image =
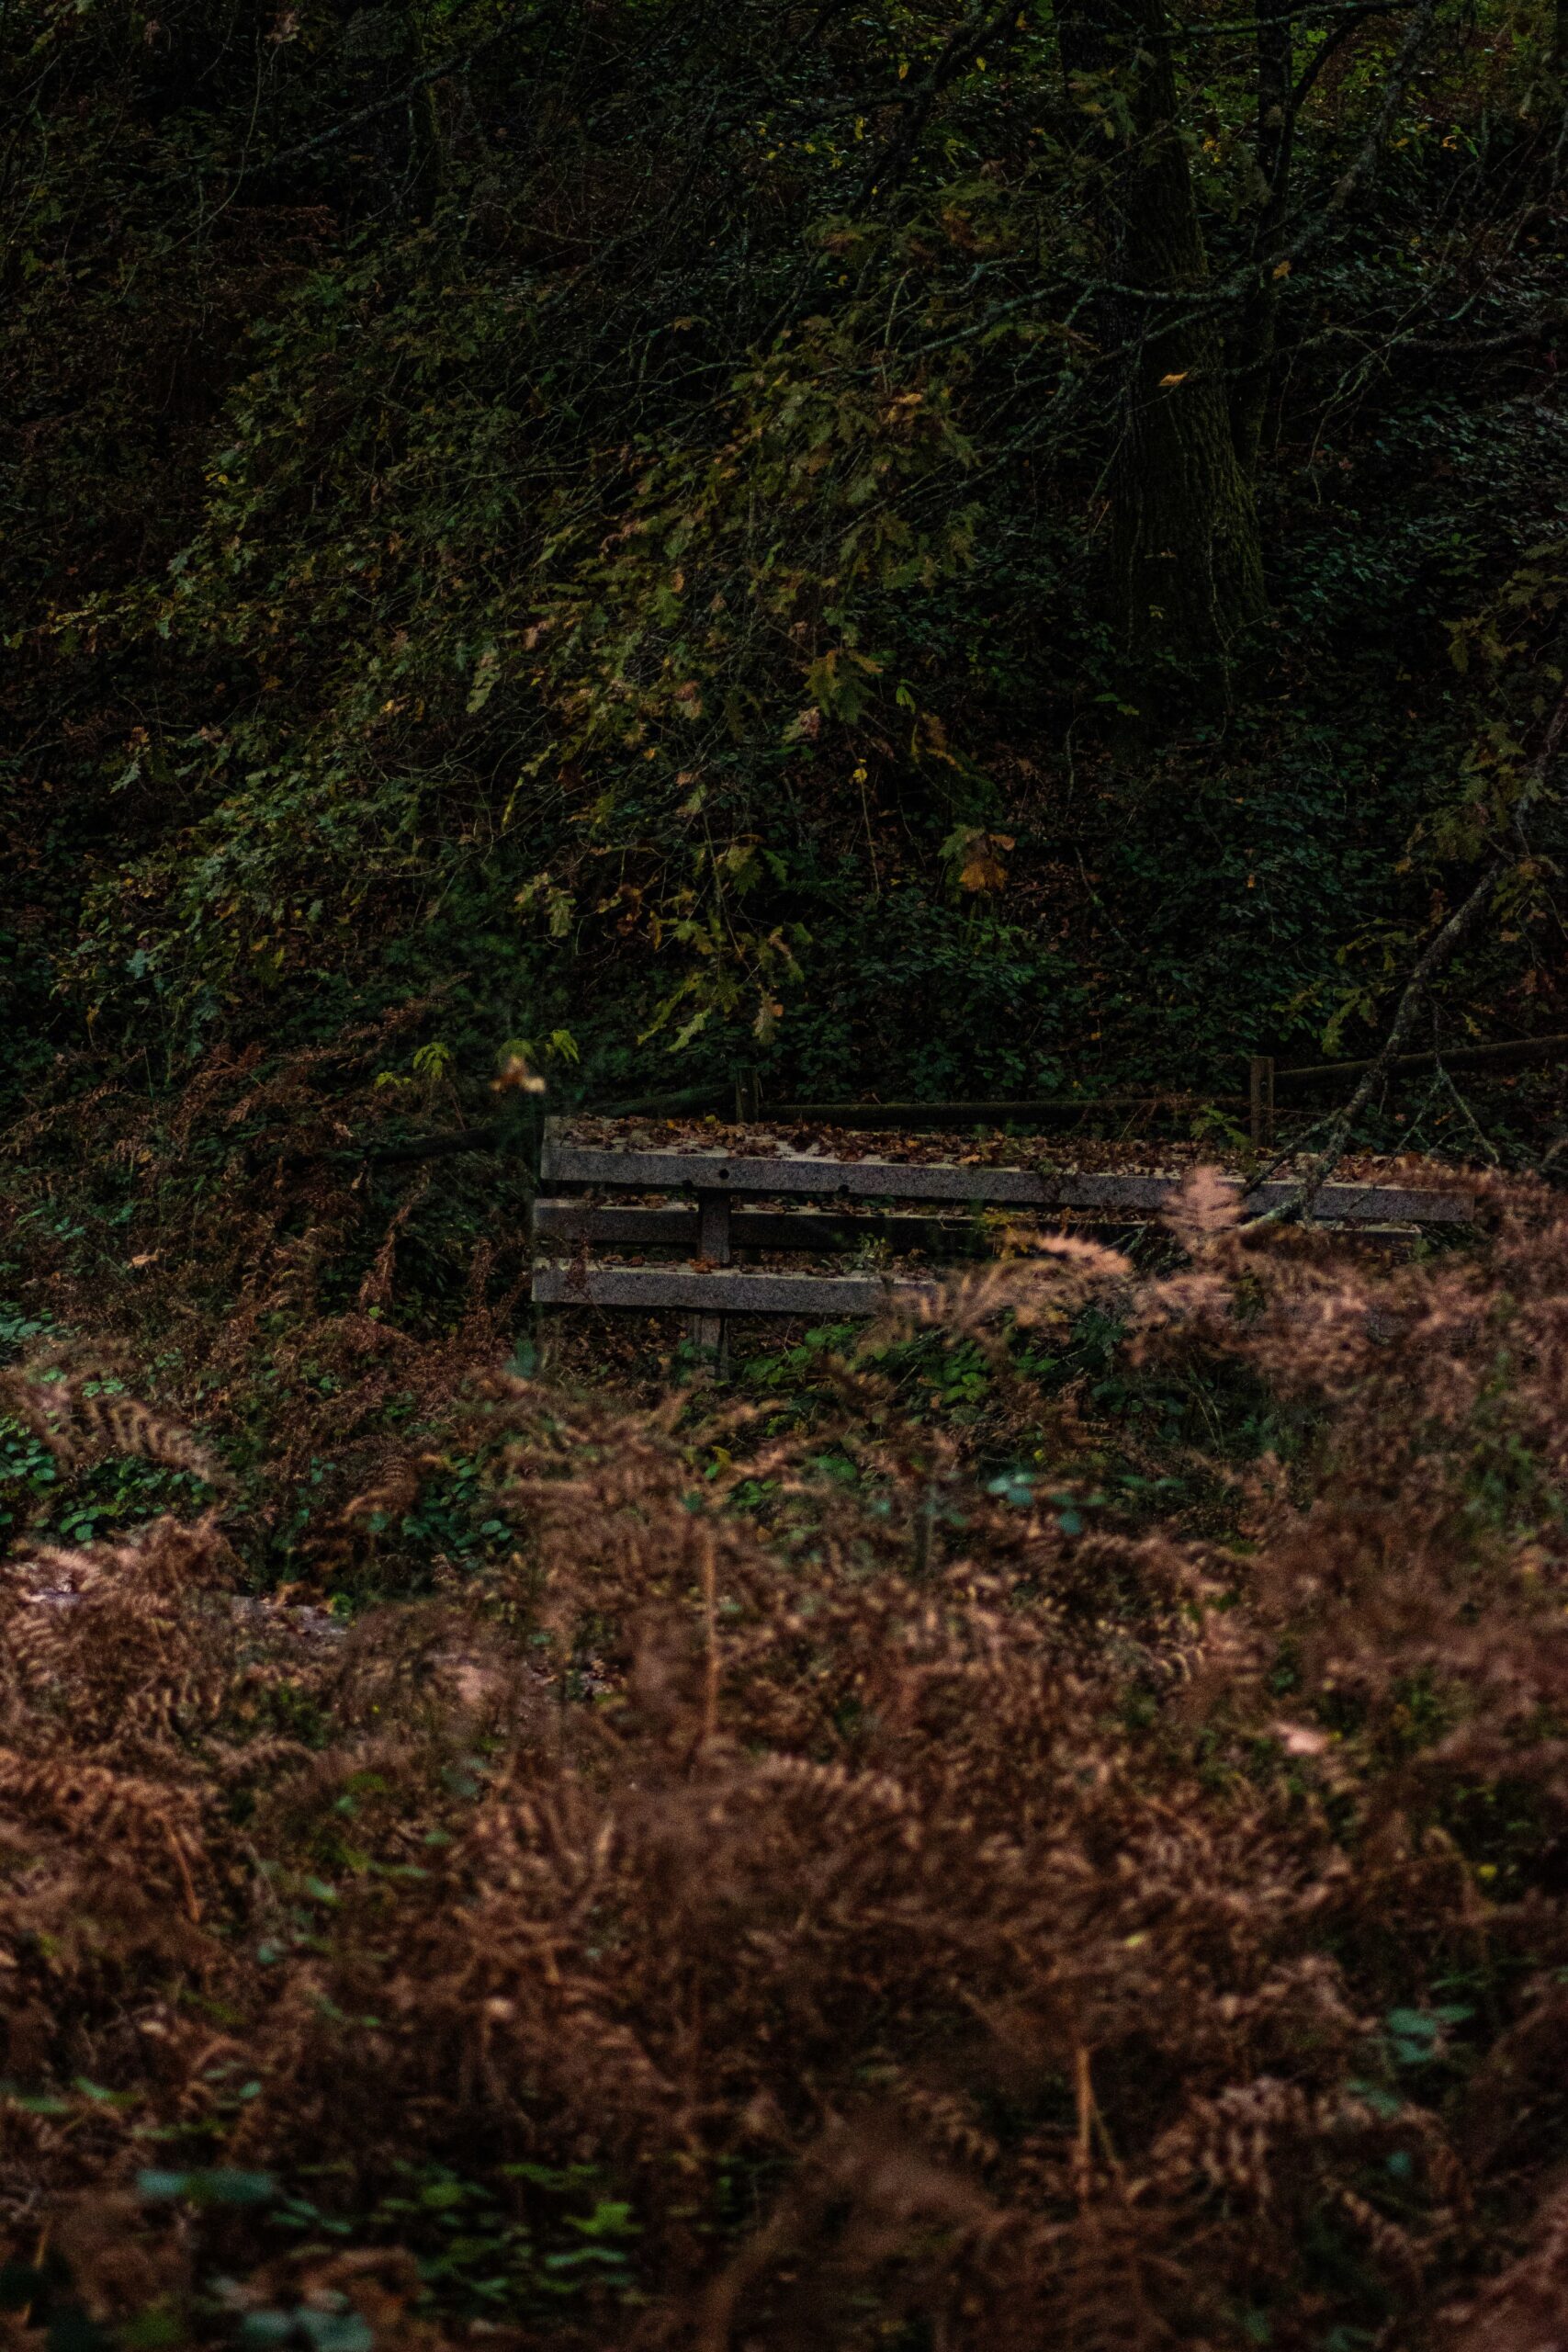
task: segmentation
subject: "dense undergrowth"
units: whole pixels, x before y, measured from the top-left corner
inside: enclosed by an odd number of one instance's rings
[[[1506,4],[1265,9],[1096,0],[977,18],[931,0],[851,7],[425,0],[114,12],[28,0],[0,32],[16,131],[0,194],[0,258],[12,311],[0,376],[15,430],[0,457],[6,892],[0,950],[16,1012],[0,1050],[11,1105],[78,1103],[108,1076],[171,1102],[218,1056],[322,1050],[391,1007],[423,1006],[383,1070],[407,1108],[480,1109],[499,1057],[524,1039],[601,1100],[760,1066],[773,1093],[999,1094],[1137,1080],[1235,1089],[1247,1053],[1362,1046],[1404,971],[1506,824],[1562,658],[1562,33],[1550,9]],[[1257,613],[1220,660],[1170,636],[1151,594],[1128,643],[1111,587],[1131,516],[1163,532],[1183,456],[1157,437],[1216,396],[1230,400]],[[1563,1027],[1551,796],[1443,996],[1438,1042]],[[1168,344],[1169,291],[1134,233],[1146,183],[1125,128],[1157,101],[1194,241],[1177,282],[1219,326],[1201,366]],[[1200,560],[1156,544],[1176,602]],[[1268,98],[1282,40],[1290,120]],[[1144,87],[1149,57],[1169,54],[1171,88]]]
[[[269,1589],[243,1447],[131,1400],[183,1385],[61,1343],[10,1377],[13,1411],[73,1495],[112,1456],[197,1487],[191,1500],[85,1545],[19,1538],[0,1584],[4,2324],[18,2347],[289,2343],[333,2352],[466,2340],[559,2345],[1359,2347],[1555,2344],[1564,2301],[1561,2050],[1568,1936],[1562,1866],[1568,1222],[1551,1195],[1496,1193],[1480,1250],[1389,1268],[1308,1233],[1242,1238],[1201,1175],[1173,1214],[1175,1250],[1144,1273],[1097,1243],[1064,1240],[962,1276],[922,1321],[811,1359],[810,1382],[682,1387],[654,1410],[470,1357],[447,1408],[491,1531],[480,1555],[429,1560],[413,1501],[432,1465],[389,1444],[293,1591]],[[931,1400],[967,1363],[993,1384],[979,1437]]]

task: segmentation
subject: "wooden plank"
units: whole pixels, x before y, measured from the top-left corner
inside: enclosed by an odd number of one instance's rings
[[[758,1314],[829,1317],[874,1314],[894,1295],[934,1291],[935,1284],[866,1275],[818,1276],[756,1272],[735,1268],[702,1272],[690,1268],[551,1263],[536,1267],[532,1296],[540,1305],[682,1310],[703,1315]]]
[[[716,1108],[728,1108],[730,1097],[729,1089],[721,1082],[671,1092],[624,1098],[606,1103],[582,1104],[584,1113],[596,1117],[661,1116]]]
[[[1474,1212],[1473,1197],[1468,1191],[1440,1191],[1377,1184],[1326,1184],[1319,1191],[1314,1216],[1319,1224],[1463,1224],[1472,1221]],[[1268,1183],[1245,1192],[1238,1182],[1235,1186],[1249,1216],[1287,1205],[1296,1195],[1298,1184],[1294,1180]]]
[[[731,1210],[730,1250],[776,1251],[847,1250],[879,1241],[900,1252],[919,1250],[951,1255],[966,1255],[983,1249],[987,1237],[970,1217],[827,1211],[805,1204],[787,1212],[738,1207]],[[559,1241],[583,1241],[632,1248],[680,1250],[689,1256],[699,1254],[699,1213],[694,1206],[598,1205],[571,1197],[535,1202],[535,1232],[542,1238]]]
[[[1248,1097],[1240,1093],[1199,1093],[1173,1089],[1159,1092],[1041,1098],[885,1103],[856,1102],[785,1102],[763,1105],[757,1114],[759,1122],[819,1125],[847,1129],[919,1131],[923,1129],[1031,1126],[1111,1113],[1169,1111],[1188,1114],[1201,1108],[1246,1109]]]
[[[1441,1068],[1457,1070],[1527,1066],[1539,1061],[1568,1063],[1568,1034],[1551,1034],[1526,1039],[1510,1040],[1394,1056],[1387,1067],[1390,1077],[1414,1075]],[[1372,1067],[1371,1058],[1277,1070],[1275,1086],[1305,1087],[1322,1083],[1339,1083],[1360,1078]]]
[[[781,1102],[758,1109],[756,1117],[862,1129],[899,1129],[1034,1125],[1100,1113],[1194,1109],[1202,1106],[1245,1111],[1249,1108],[1249,1095],[1234,1091],[1213,1092],[1171,1087],[1140,1093],[1120,1091],[1100,1095],[882,1103],[860,1101]],[[1525,1066],[1535,1062],[1568,1061],[1568,1033],[1397,1055],[1389,1065],[1390,1077],[1416,1075],[1441,1067],[1454,1070]],[[1354,1081],[1372,1066],[1369,1058],[1276,1069],[1274,1086],[1297,1089]]]
[[[541,1167],[542,1182],[646,1192],[722,1188],[737,1193],[951,1201],[1046,1208],[1070,1207],[1111,1211],[1156,1211],[1179,1190],[1179,1178],[1166,1176],[1071,1172],[1055,1174],[997,1166],[902,1162],[872,1158],[851,1161],[782,1152],[754,1156],[670,1149],[603,1149],[566,1144],[552,1136],[546,1142]],[[1330,1184],[1317,1197],[1318,1222],[1467,1223],[1474,1212],[1469,1193],[1424,1191],[1397,1186]],[[1243,1197],[1250,1213],[1284,1205],[1296,1188],[1288,1181],[1259,1186]]]
[[[783,1152],[747,1156],[668,1149],[604,1149],[566,1145],[553,1139],[547,1144],[541,1172],[544,1182],[652,1192],[725,1186],[733,1193],[822,1198],[883,1198],[1040,1205],[1089,1205],[1156,1206],[1169,1190],[1169,1181],[1151,1178],[1043,1178],[1032,1170],[942,1163],[908,1163],[871,1158],[851,1161]]]

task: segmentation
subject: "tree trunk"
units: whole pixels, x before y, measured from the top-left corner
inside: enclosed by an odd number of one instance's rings
[[[1136,672],[1135,690],[1162,698],[1178,690],[1224,693],[1234,662],[1266,609],[1258,535],[1248,480],[1238,463],[1231,427],[1221,328],[1213,311],[1179,323],[1185,303],[1140,302],[1135,292],[1124,298],[1122,334],[1139,344],[1131,368],[1125,416],[1111,473],[1113,610],[1120,639]],[[1063,20],[1062,50],[1068,78],[1089,96],[1082,77],[1113,73],[1126,112],[1100,111],[1098,122],[1119,122],[1108,187],[1119,277],[1155,298],[1207,293],[1209,271],[1186,148],[1177,123],[1175,79],[1161,0],[1079,0]]]
[[[1280,288],[1274,268],[1279,232],[1288,196],[1293,123],[1292,95],[1293,45],[1290,10],[1293,0],[1261,0],[1256,10],[1257,84],[1256,155],[1261,186],[1260,204],[1253,235],[1253,255],[1258,274],[1245,303],[1234,343],[1231,409],[1233,434],[1239,463],[1249,481],[1255,474],[1260,449],[1274,353]]]

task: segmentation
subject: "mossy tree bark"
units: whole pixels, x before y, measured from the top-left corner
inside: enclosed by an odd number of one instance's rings
[[[1247,638],[1266,611],[1259,537],[1249,481],[1235,448],[1220,316],[1203,304],[1211,281],[1187,148],[1178,121],[1175,76],[1162,0],[1079,0],[1063,21],[1062,47],[1069,82],[1086,96],[1100,84],[1099,122],[1111,124],[1115,149],[1106,179],[1116,275],[1127,290],[1118,300],[1118,327],[1134,343],[1124,420],[1111,471],[1112,601],[1119,639],[1136,673],[1221,692]]]

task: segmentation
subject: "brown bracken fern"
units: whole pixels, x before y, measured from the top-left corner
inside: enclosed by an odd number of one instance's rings
[[[345,1633],[253,1596],[215,1517],[78,1550],[22,1548],[0,1578],[0,1979],[6,1989],[0,2202],[18,2289],[5,2324],[19,2352],[71,2322],[128,2344],[203,2337],[330,2344],[329,2317],[393,2346],[463,2341],[762,2352],[816,2346],[1237,2351],[1255,2344],[1544,2352],[1563,2335],[1568,1976],[1568,1218],[1548,1195],[1497,1192],[1483,1250],[1393,1268],[1309,1232],[1243,1233],[1224,1189],[1196,1175],[1172,1212],[1179,1256],[1151,1275],[1097,1244],[1016,1250],[835,1366],[826,1418],[800,1435],[720,1404],[694,1432],[689,1398],[652,1411],[491,1373],[483,1404],[510,1539],[474,1582],[362,1613]],[[1122,1321],[1126,1374],[1247,1383],[1292,1444],[1213,1451],[1201,1510],[1092,1503],[1111,1445],[1085,1396],[1063,1399],[1033,1485],[976,1476],[953,1438],[905,1412],[888,1348],[1072,1323],[1089,1304]],[[195,1441],[71,1379],[18,1390],[35,1429],[67,1459],[110,1442],[197,1468]],[[340,1520],[345,1544],[412,1493],[410,1465],[389,1455]]]

